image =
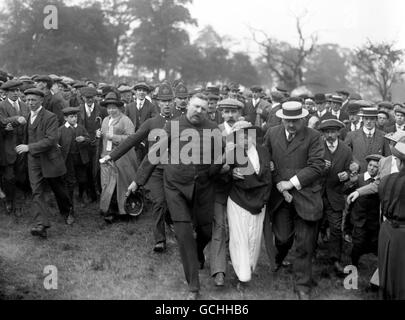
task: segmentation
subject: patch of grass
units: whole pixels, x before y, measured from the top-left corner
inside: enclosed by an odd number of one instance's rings
[[[168,251],[163,254],[153,253],[153,221],[150,213],[144,213],[137,219],[124,218],[110,225],[105,224],[99,213],[97,204],[90,205],[86,208],[77,208],[76,223],[72,226],[67,226],[57,212],[55,205],[52,209],[52,226],[49,230],[49,240],[36,239],[30,235],[29,230],[32,223],[32,218],[28,200],[23,206],[22,216],[18,218],[6,215],[2,206],[0,210],[0,299],[174,299],[183,300],[187,293],[187,287],[174,234],[168,231]],[[282,269],[276,274],[271,274],[269,260],[263,245],[261,255],[251,283],[242,291],[236,289],[237,279],[229,262],[224,288],[215,287],[209,271],[209,259],[204,269],[200,271],[201,299],[219,300],[248,299],[296,299],[293,290],[293,275],[290,269]],[[375,299],[377,294],[364,292],[376,265],[376,258],[370,255],[362,258],[359,273],[359,290],[344,290],[342,279],[336,277],[327,261],[327,247],[320,247],[313,267],[315,279],[317,283],[313,293],[313,299]],[[55,265],[58,269],[58,290],[44,290],[44,268],[48,265]],[[294,250],[287,259],[294,263]],[[345,243],[346,254],[350,253],[350,247]]]

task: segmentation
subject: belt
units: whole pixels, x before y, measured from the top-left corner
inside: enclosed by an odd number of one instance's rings
[[[389,219],[387,219],[388,223],[394,228],[405,228],[405,221],[401,221]]]

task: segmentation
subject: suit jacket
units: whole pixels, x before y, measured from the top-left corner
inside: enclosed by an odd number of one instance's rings
[[[343,191],[344,183],[340,181],[338,177],[338,173],[345,171],[349,173],[349,167],[352,160],[352,150],[340,140],[338,142],[338,146],[334,153],[332,154],[327,146],[326,142],[324,142],[325,154],[325,160],[331,161],[331,167],[324,170],[323,177],[324,184],[323,185],[323,197],[327,198],[333,210],[338,211],[343,211],[345,204],[344,195]]]
[[[59,124],[59,126],[63,124],[64,122],[64,116],[62,110],[68,106],[68,102],[64,100],[64,98],[58,93],[54,94],[50,92],[49,92],[44,96],[43,106],[45,109],[55,114],[57,117]]]
[[[33,124],[30,124],[31,118],[30,114],[27,120],[26,133],[26,143],[29,147],[29,155],[33,157],[39,157],[42,175],[46,178],[52,178],[64,175],[66,171],[65,163],[60,149],[57,144],[58,142],[58,121],[56,115],[42,107]],[[29,131],[32,131],[33,135],[29,137]],[[28,157],[28,162],[32,161],[31,157]]]
[[[108,116],[108,114],[106,110],[106,108],[100,106],[98,102],[94,101],[94,107],[93,111],[95,119],[99,117],[103,120],[104,120],[104,118]],[[85,127],[85,122],[86,112],[85,105],[83,102],[79,107],[80,111],[78,117],[78,124],[84,127]],[[89,135],[90,139],[90,141],[94,141],[95,137],[95,130],[94,132],[90,132],[87,128],[85,128]],[[101,129],[101,123],[96,126]]]
[[[269,129],[266,134],[265,139],[265,144],[269,150],[275,166],[275,170],[273,173],[273,188],[268,207],[270,215],[277,210],[284,200],[284,198],[275,187],[278,182],[283,181],[287,181],[296,175],[301,185],[300,191],[294,188],[290,191],[293,197],[293,203],[299,216],[305,220],[316,221],[322,217],[323,211],[323,205],[321,192],[322,188],[320,181],[325,165],[324,158],[324,148],[321,139],[320,133],[307,127],[303,127],[301,130],[289,144],[287,141],[284,126],[280,125]]]
[[[71,148],[72,140],[73,139],[79,136],[83,136],[86,140],[82,142],[74,142],[78,144],[77,145],[81,160],[83,164],[88,164],[89,160],[88,148],[87,147],[90,142],[89,135],[86,130],[82,125],[78,125],[75,129],[75,135],[73,136],[71,127],[67,128],[64,124],[58,128],[58,142],[61,147],[61,150],[65,163]]]
[[[356,190],[357,191],[358,191],[360,196],[374,194],[378,192],[379,185],[382,179],[387,176],[391,174],[392,159],[393,155],[383,158],[379,161],[379,168],[378,175],[375,181],[375,182],[366,185]]]
[[[23,143],[25,136],[25,131],[26,125],[20,125],[17,120],[18,116],[23,116],[26,120],[30,112],[28,106],[23,102],[19,100],[20,114],[18,114],[14,107],[10,103],[7,99],[0,103],[0,114],[3,118],[3,123],[6,124],[11,123],[14,129],[13,131],[4,131],[3,136],[4,155],[4,159],[7,164],[13,164],[17,158],[17,154],[15,150],[16,145]]]
[[[353,160],[360,164],[360,172],[362,173],[367,170],[367,163],[365,157],[371,154],[379,154],[385,157],[391,155],[391,153],[388,142],[384,137],[385,133],[376,129],[370,145],[368,145],[367,138],[362,128],[355,131],[348,133],[346,137],[345,142],[352,150],[353,154]]]
[[[266,123],[263,129],[266,133],[269,128],[277,126],[281,124],[281,118],[280,118],[276,116],[276,112],[281,109],[281,105],[282,104],[278,103],[268,111],[267,116]]]
[[[229,195],[232,200],[241,207],[253,214],[259,214],[269,199],[272,185],[272,174],[270,168],[270,154],[267,148],[263,146],[257,145],[256,148],[258,154],[260,165],[260,169],[258,174],[255,172],[249,175],[244,175],[244,180],[237,179],[233,179]],[[230,168],[239,167],[245,167],[245,166],[235,165]],[[248,159],[248,161],[247,166],[253,166]],[[245,154],[247,158],[246,152]]]
[[[319,118],[319,121],[322,122],[324,120],[332,119],[336,119],[336,117],[332,115],[332,113],[328,111],[320,117],[319,116],[318,112],[315,112],[313,115]]]
[[[249,100],[245,105],[245,106],[242,112],[242,116],[244,116],[246,121],[247,121],[257,126],[262,127],[263,122],[267,120],[269,113],[271,109],[271,104],[265,100],[261,99],[259,99],[259,101],[255,107],[253,104],[253,100]],[[262,114],[258,114],[257,111],[258,109],[262,110]]]
[[[349,120],[349,116],[348,113],[342,110],[340,110],[340,112],[338,120],[341,120],[339,121],[344,122],[345,120]],[[336,119],[336,116],[331,113],[333,112],[328,112],[330,113],[332,117]]]
[[[147,119],[152,118],[158,114],[156,107],[148,100],[146,98],[142,107],[139,111],[137,105],[137,101],[134,101],[134,102],[127,105],[125,112],[126,115],[130,118],[133,123],[135,127],[135,131],[139,129],[140,127]]]

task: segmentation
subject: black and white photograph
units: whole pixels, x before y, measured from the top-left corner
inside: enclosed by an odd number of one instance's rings
[[[155,301],[146,319],[238,316],[242,318],[259,310],[249,303],[267,300],[405,300],[405,1],[401,0],[67,0],[0,0],[0,300],[120,300]]]

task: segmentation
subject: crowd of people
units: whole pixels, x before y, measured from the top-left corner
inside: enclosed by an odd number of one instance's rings
[[[47,202],[51,190],[67,225],[75,224],[75,208],[97,202],[104,220],[109,224],[128,212],[126,205],[129,196],[142,190],[150,202],[153,219],[151,246],[154,252],[163,253],[167,250],[166,231],[168,227],[174,230],[191,299],[199,298],[199,271],[205,264],[204,248],[209,245],[210,272],[216,287],[224,286],[227,272],[227,251],[241,289],[248,284],[256,267],[263,238],[274,274],[282,268],[292,268],[295,281],[294,289],[299,299],[308,299],[315,284],[311,270],[319,239],[327,243],[331,266],[339,277],[344,277],[343,252],[344,240],[351,244],[350,263],[357,268],[363,254],[372,253],[378,257],[378,267],[371,281],[384,299],[405,299],[405,104],[399,103],[366,101],[358,94],[344,90],[328,93],[293,95],[279,86],[267,92],[262,87],[254,86],[242,92],[238,84],[189,88],[180,80],[152,85],[142,81],[133,85],[122,83],[116,86],[54,75],[40,75],[15,77],[2,75],[0,111],[0,193],[7,215],[17,212],[16,189],[32,195],[32,211],[36,221],[30,232],[34,237],[47,238],[50,225],[50,212]],[[296,253],[292,262],[285,260],[294,244]]]

